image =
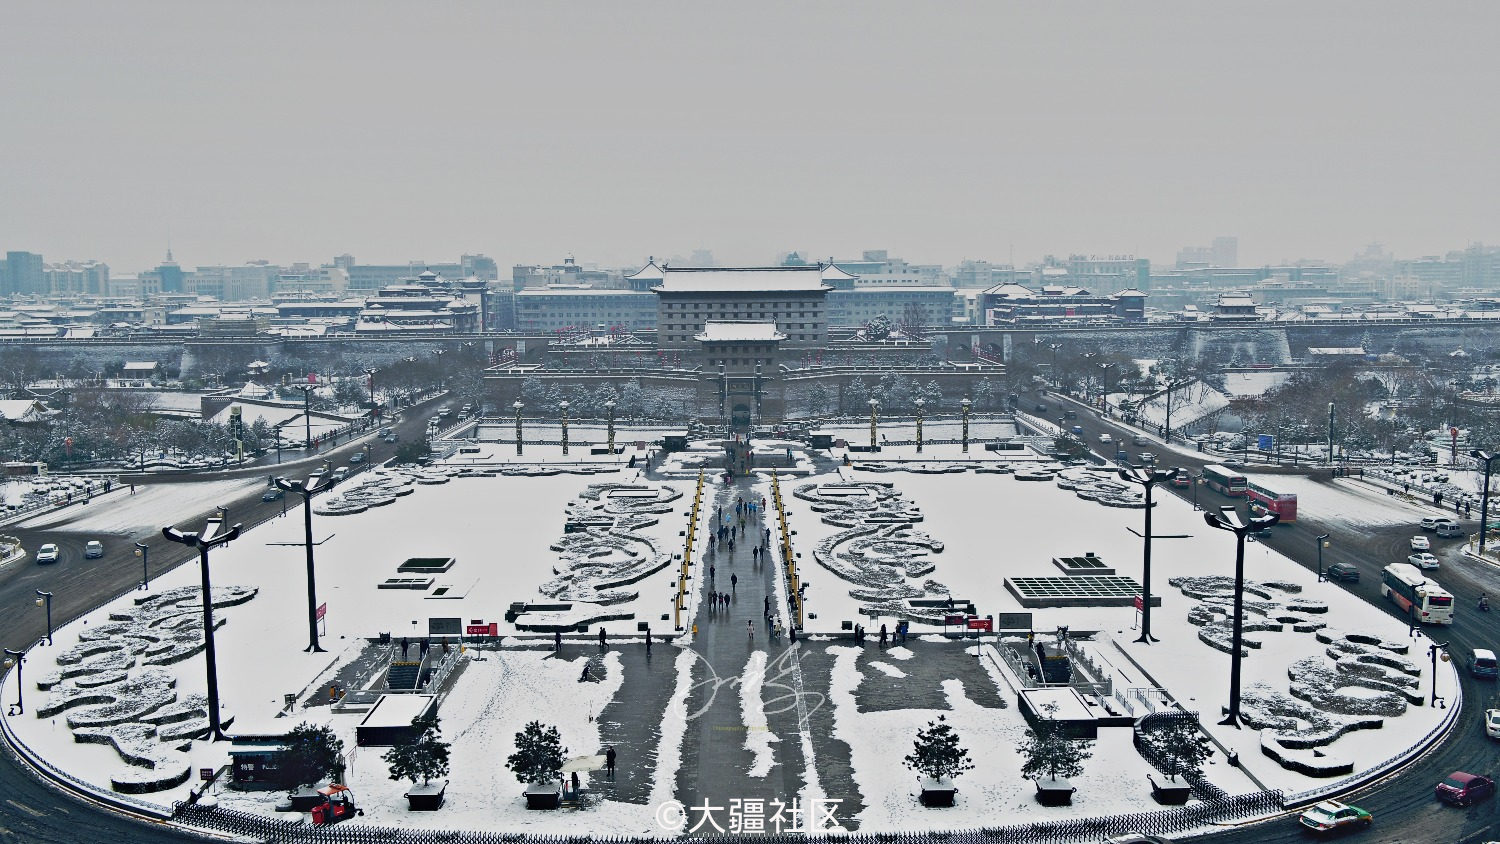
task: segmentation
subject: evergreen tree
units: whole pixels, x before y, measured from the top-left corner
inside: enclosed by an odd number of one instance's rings
[[[1144,755],[1151,760],[1171,779],[1179,775],[1198,777],[1202,776],[1202,765],[1211,753],[1199,739],[1199,732],[1196,724],[1185,717],[1174,717],[1162,720],[1158,725],[1139,733],[1138,739]]]
[[[342,759],[343,743],[328,726],[316,726],[305,722],[292,729],[288,734],[280,768],[284,783],[290,787],[314,785],[326,777],[341,778],[344,768]]]
[[[419,780],[425,785],[435,778],[446,776],[449,771],[449,743],[442,741],[439,734],[438,718],[414,718],[412,725],[415,733],[386,752],[383,757],[388,764],[392,780],[409,780],[415,783]]]
[[[1022,767],[1023,778],[1036,780],[1042,777],[1072,779],[1082,772],[1083,762],[1092,756],[1092,750],[1087,741],[1071,739],[1066,735],[1062,726],[1054,717],[1057,710],[1056,704],[1049,704],[1043,707],[1043,714],[1035,727],[1027,727],[1025,742],[1020,749],[1025,761]]]
[[[562,745],[559,730],[554,726],[544,726],[538,721],[533,721],[515,735],[516,751],[506,759],[506,767],[514,772],[520,783],[543,783],[552,781],[557,777],[562,767],[564,755],[567,751]]]
[[[994,387],[991,381],[987,377],[981,379],[975,386],[973,390],[973,400],[981,409],[988,410],[993,408],[995,393]]]
[[[913,752],[905,757],[905,765],[932,779],[952,779],[974,767],[966,749],[960,746],[959,737],[940,714],[936,721],[929,722],[926,727],[918,731]]]

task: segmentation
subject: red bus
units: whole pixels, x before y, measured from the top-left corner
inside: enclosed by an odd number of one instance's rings
[[[1292,493],[1280,493],[1262,484],[1250,481],[1246,487],[1245,495],[1250,502],[1252,510],[1258,509],[1270,513],[1277,513],[1280,517],[1280,523],[1295,522],[1297,513],[1297,496]]]
[[[1204,467],[1201,475],[1204,483],[1212,489],[1227,496],[1238,497],[1246,495],[1247,485],[1247,480],[1245,476],[1221,465],[1213,464]]]

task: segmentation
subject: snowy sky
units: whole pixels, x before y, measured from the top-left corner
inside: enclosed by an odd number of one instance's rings
[[[1500,172],[1486,158],[1497,118],[1487,103],[1496,79],[1489,38],[1500,22],[1500,5],[1360,3],[949,4],[940,15],[910,3],[556,4],[261,3],[248,6],[170,2],[110,4],[21,0],[6,6],[7,47],[0,55],[0,110],[13,128],[0,141],[0,248],[40,251],[50,260],[100,258],[121,274],[154,266],[170,241],[183,265],[327,259],[346,251],[371,264],[485,251],[505,265],[563,258],[621,263],[709,248],[722,263],[767,262],[783,249],[844,258],[877,247],[918,262],[1034,260],[1047,253],[1134,253],[1170,263],[1179,248],[1237,234],[1245,265],[1299,257],[1342,259],[1374,240],[1407,257],[1495,239]]]

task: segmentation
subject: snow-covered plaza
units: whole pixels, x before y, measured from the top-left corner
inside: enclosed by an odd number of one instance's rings
[[[724,806],[756,800],[828,806],[846,830],[964,829],[1155,810],[1150,779],[1165,779],[1131,744],[1135,720],[1174,708],[1197,714],[1213,751],[1203,773],[1212,793],[1307,792],[1370,774],[1447,727],[1458,700],[1453,666],[1428,663],[1425,638],[1409,639],[1406,626],[1260,543],[1247,545],[1243,728],[1219,725],[1228,697],[1235,539],[1162,488],[1153,496],[1152,643],[1140,643],[1141,491],[1106,472],[1056,465],[1034,448],[996,451],[949,442],[887,446],[878,453],[810,452],[798,442],[755,442],[756,462],[774,465],[804,603],[795,642],[768,635],[765,611],[789,625],[796,610],[781,554],[771,467],[725,484],[719,445],[695,441],[688,452],[650,455],[622,431],[622,455],[468,442],[443,463],[423,469],[373,468],[313,502],[321,652],[309,652],[302,514],[295,509],[211,553],[220,695],[228,736],[272,736],[305,721],[330,726],[345,742],[348,784],[371,825],[558,833],[673,834],[675,807]],[[286,792],[230,788],[231,741],[207,742],[198,565],[187,565],[55,632],[55,645],[30,651],[22,689],[11,672],[0,694],[26,703],[5,727],[30,753],[94,788],[165,808],[194,795],[202,768],[222,773],[200,799],[237,811],[272,815]],[[418,664],[425,694],[433,694],[453,759],[442,810],[412,813],[403,798],[411,783],[390,779],[381,746],[360,746],[360,728],[397,662]],[[1021,771],[1032,648],[1041,642],[1070,655],[1074,681],[1046,692],[1099,726],[1070,806],[1042,806]],[[620,750],[619,774],[585,771],[579,810],[531,811],[505,761],[520,730],[533,719],[558,726],[570,758]],[[974,759],[951,809],[919,805],[917,774],[902,764],[920,727],[943,715]],[[1354,489],[1299,484],[1304,515],[1400,510]],[[148,488],[91,513],[100,531],[142,530],[167,505]],[[1030,627],[969,634],[952,616],[1015,623],[1024,613]],[[737,536],[736,502],[756,503],[734,548],[707,537]],[[685,603],[675,606],[687,536],[693,536]],[[904,621],[912,625],[906,642],[882,641]],[[929,426],[927,436],[953,440],[957,431]],[[868,428],[834,432],[858,444]],[[1069,571],[1070,559],[1105,573]]]

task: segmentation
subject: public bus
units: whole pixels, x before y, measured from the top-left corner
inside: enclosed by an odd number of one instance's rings
[[[1382,594],[1419,622],[1430,624],[1453,624],[1453,596],[1415,566],[1408,563],[1398,563],[1386,566],[1382,573]]]
[[[1203,466],[1201,476],[1204,483],[1212,489],[1227,496],[1240,497],[1246,495],[1247,479],[1244,475],[1219,464]]]
[[[1245,495],[1251,503],[1251,507],[1269,513],[1277,513],[1280,517],[1280,524],[1295,522],[1297,513],[1297,496],[1292,493],[1277,492],[1263,484],[1251,481],[1246,484]]]

